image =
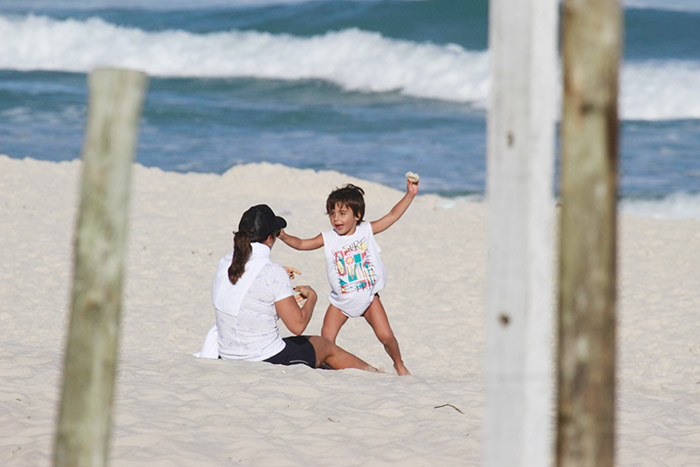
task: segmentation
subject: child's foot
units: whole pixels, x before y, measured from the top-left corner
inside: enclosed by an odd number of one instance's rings
[[[410,371],[402,364],[398,365],[395,365],[394,367],[398,375],[402,376],[407,375],[411,375]]]

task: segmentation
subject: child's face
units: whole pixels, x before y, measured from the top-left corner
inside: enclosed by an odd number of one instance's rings
[[[359,215],[355,215],[353,211],[348,206],[338,203],[333,210],[330,211],[329,218],[331,224],[338,235],[352,235],[355,231],[357,223],[361,216]]]

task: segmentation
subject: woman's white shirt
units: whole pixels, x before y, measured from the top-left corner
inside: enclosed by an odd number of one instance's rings
[[[279,333],[277,321],[279,318],[274,303],[294,294],[288,275],[284,268],[270,260],[270,247],[261,243],[252,243],[252,253],[246,265],[245,272],[235,285],[231,283],[228,277],[228,270],[233,257],[232,253],[223,258],[218,265],[212,289],[212,302],[216,311],[216,321],[218,332],[219,355],[224,359],[262,361],[279,353],[286,346]]]

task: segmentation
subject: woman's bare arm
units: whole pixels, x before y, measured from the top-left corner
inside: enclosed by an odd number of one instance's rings
[[[300,308],[294,296],[291,296],[275,302],[275,309],[289,331],[296,335],[302,334],[306,328],[312,316],[315,305],[317,301],[317,294],[310,286],[302,285],[294,288],[301,296],[305,301]]]

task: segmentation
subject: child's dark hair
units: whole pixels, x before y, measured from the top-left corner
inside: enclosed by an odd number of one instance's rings
[[[359,216],[358,225],[363,221],[365,210],[364,192],[363,189],[352,184],[347,184],[340,188],[336,188],[328,197],[326,203],[326,213],[329,215],[335,209],[336,205],[346,206],[352,210],[354,216]]]

